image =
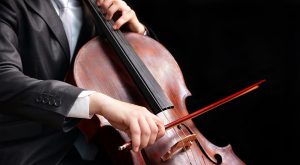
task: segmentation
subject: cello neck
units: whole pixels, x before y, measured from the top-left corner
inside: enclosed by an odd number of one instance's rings
[[[120,30],[115,30],[111,27],[114,23],[113,19],[112,21],[107,21],[97,5],[96,6],[95,0],[88,0],[84,1],[89,9],[94,19],[95,24],[98,32],[104,35],[108,42],[113,48],[126,68],[129,73],[148,103],[153,113],[157,114],[158,113],[164,110],[169,109],[174,107],[172,103],[166,95],[162,89],[153,76],[142,61],[138,56],[132,47],[126,39]]]

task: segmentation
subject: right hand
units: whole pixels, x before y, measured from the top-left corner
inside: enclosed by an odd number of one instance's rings
[[[90,100],[90,114],[98,114],[104,117],[110,122],[112,126],[127,133],[130,138],[131,136],[132,143],[132,147],[133,151],[137,152],[143,148],[154,143],[157,139],[161,137],[165,134],[165,130],[163,121],[158,117],[150,112],[145,108],[140,106],[124,102],[114,99],[106,95],[99,93],[94,93],[89,96]]]

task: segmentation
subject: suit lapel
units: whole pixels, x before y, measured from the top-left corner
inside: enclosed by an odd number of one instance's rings
[[[56,13],[54,8],[50,0],[25,0],[26,3],[39,15],[40,15],[49,27],[59,42],[65,53],[65,54],[69,60],[70,58],[70,51],[68,42],[67,37],[65,32],[61,21],[59,17]]]

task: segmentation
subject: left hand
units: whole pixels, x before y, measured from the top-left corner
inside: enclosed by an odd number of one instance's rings
[[[129,28],[132,32],[134,32],[142,34],[146,31],[145,26],[141,23],[139,21],[134,11],[122,0],[97,0],[96,2],[97,4],[102,10],[105,13],[106,17],[107,20],[111,20],[116,12],[120,12],[121,14],[121,16],[116,20],[114,26],[113,24],[113,28],[116,30],[119,29],[125,24],[127,24]]]

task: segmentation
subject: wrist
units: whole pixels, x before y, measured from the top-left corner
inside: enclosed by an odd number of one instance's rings
[[[105,105],[103,104],[107,103],[107,95],[105,98],[105,95],[97,92],[95,93],[94,93],[90,95],[89,96],[89,111],[90,115],[92,115],[97,114],[102,115],[102,110]]]

